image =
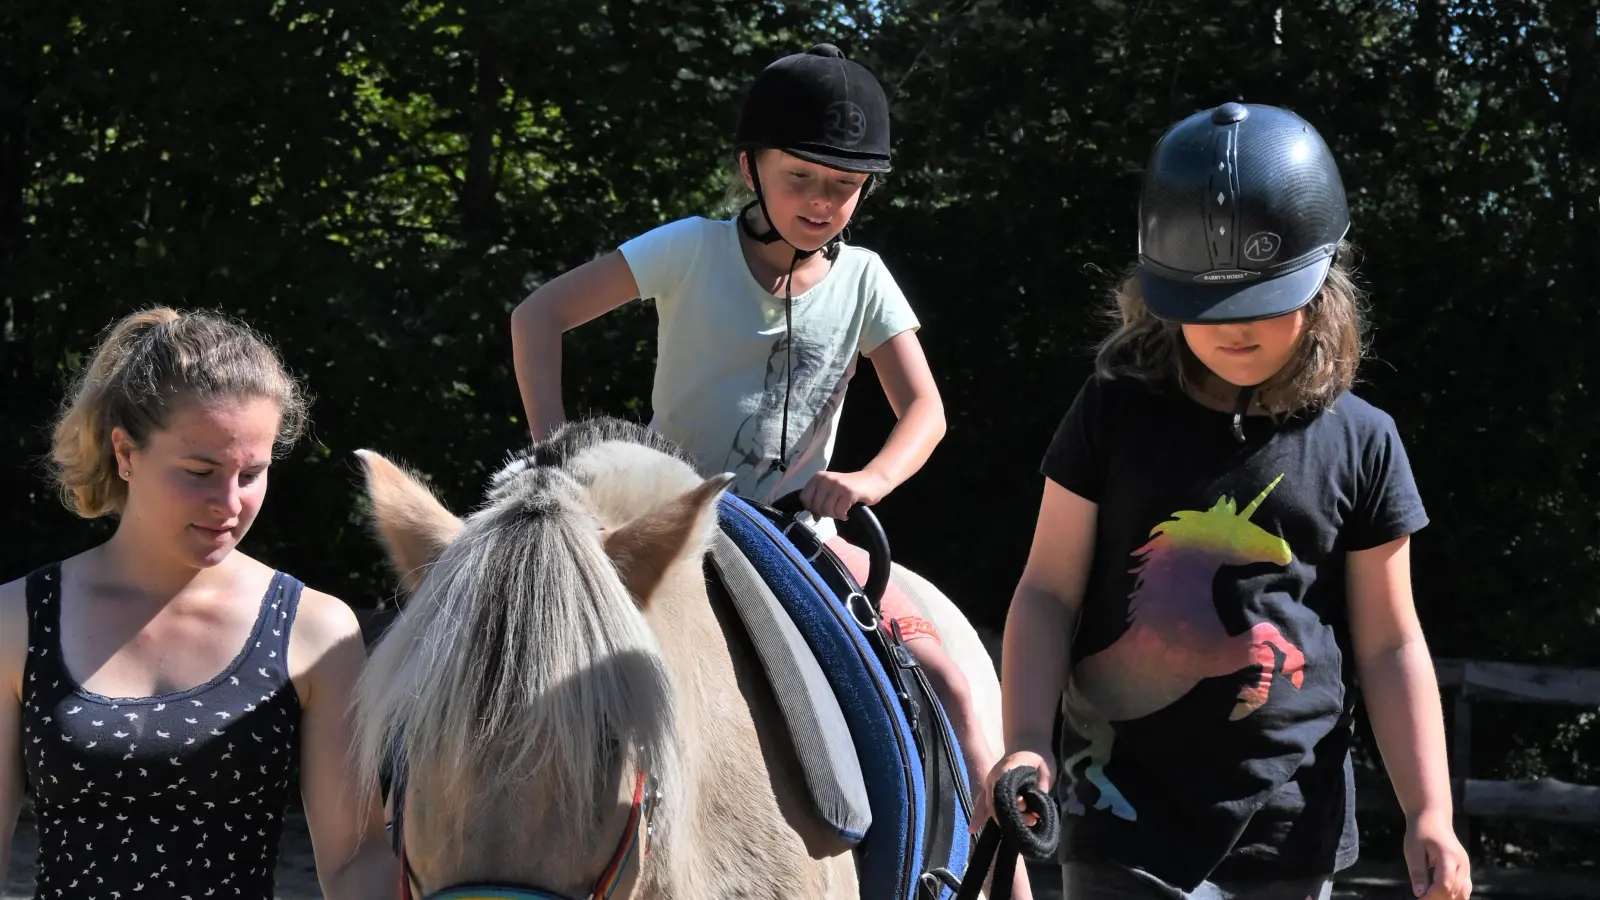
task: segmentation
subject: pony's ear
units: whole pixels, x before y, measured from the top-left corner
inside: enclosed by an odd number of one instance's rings
[[[377,532],[388,553],[389,558],[407,591],[414,591],[421,582],[426,567],[434,562],[460,531],[463,522],[445,508],[427,486],[386,458],[370,450],[356,450],[356,455],[362,460]]]
[[[624,582],[641,606],[647,606],[666,574],[676,563],[692,561],[697,565],[707,550],[717,519],[717,503],[726,487],[735,479],[731,473],[725,473],[705,480],[699,485],[650,512],[606,533],[603,540],[607,554],[618,568]]]

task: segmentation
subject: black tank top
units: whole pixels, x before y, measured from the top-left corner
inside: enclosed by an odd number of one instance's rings
[[[109,698],[83,690],[64,669],[60,644],[60,564],[55,562],[28,575],[26,587],[30,637],[23,683],[23,755],[34,798],[40,850],[34,898],[122,898],[242,898],[272,900],[283,812],[298,770],[300,705],[286,666],[289,636],[303,585],[291,576],[275,572],[246,645],[221,674],[196,688],[149,698]]]

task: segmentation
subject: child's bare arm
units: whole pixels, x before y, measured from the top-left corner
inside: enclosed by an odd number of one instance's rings
[[[1402,538],[1373,548],[1349,553],[1347,565],[1348,604],[1353,644],[1365,702],[1380,751],[1408,823],[1405,856],[1420,897],[1465,897],[1469,877],[1467,856],[1453,833],[1453,811],[1441,702],[1432,662],[1414,607],[1409,566],[1409,538]]]
[[[985,790],[992,790],[994,781],[1003,770],[1022,763],[1042,766],[1040,787],[1048,791],[1055,767],[1051,738],[1056,713],[1069,671],[1069,651],[1094,551],[1097,505],[1046,478],[1031,550],[1007,617],[1002,654],[1002,699],[1006,757],[997,765],[987,781]]]
[[[1411,818],[1428,811],[1439,811],[1448,819],[1452,808],[1441,707],[1435,674],[1414,606],[1410,587],[1408,538],[1349,554],[1347,569],[1352,639],[1372,725],[1404,812]]]
[[[883,448],[865,468],[883,476],[893,489],[920,470],[946,432],[946,421],[942,399],[915,331],[905,331],[882,344],[869,355],[886,396],[898,420]]]
[[[614,252],[573,269],[540,287],[517,306],[511,317],[514,366],[528,427],[534,439],[543,439],[565,419],[561,395],[561,338],[565,332],[598,317],[637,297],[639,293],[632,271],[621,252]]]
[[[879,453],[859,472],[820,472],[802,490],[801,500],[806,509],[819,516],[847,520],[849,508],[858,502],[873,506],[922,468],[947,431],[943,404],[915,331],[907,330],[885,342],[868,355],[898,421]]]

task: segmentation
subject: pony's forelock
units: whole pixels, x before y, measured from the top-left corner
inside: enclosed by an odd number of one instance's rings
[[[495,476],[490,502],[472,517],[437,561],[394,626],[375,650],[358,687],[360,777],[373,789],[393,747],[402,752],[413,788],[459,801],[435,806],[432,833],[463,845],[435,849],[459,855],[480,826],[469,813],[484,800],[530,795],[567,823],[567,846],[592,847],[632,749],[638,751],[661,781],[675,782],[678,765],[672,736],[673,691],[655,636],[606,555],[581,485],[558,468],[538,467],[530,460],[515,460]],[[671,840],[666,816],[655,822],[656,843]]]

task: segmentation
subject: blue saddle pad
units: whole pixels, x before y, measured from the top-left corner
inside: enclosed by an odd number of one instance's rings
[[[725,493],[719,511],[720,525],[774,592],[827,674],[849,726],[859,759],[873,819],[864,839],[856,847],[861,896],[891,900],[947,900],[955,892],[928,878],[931,894],[918,888],[926,871],[943,868],[959,879],[965,871],[971,848],[965,804],[930,792],[915,729],[893,681],[842,599],[798,548],[769,517],[739,497]],[[942,714],[937,727],[955,754],[954,790],[968,791],[956,737]],[[929,809],[935,803],[944,811],[931,835]]]

